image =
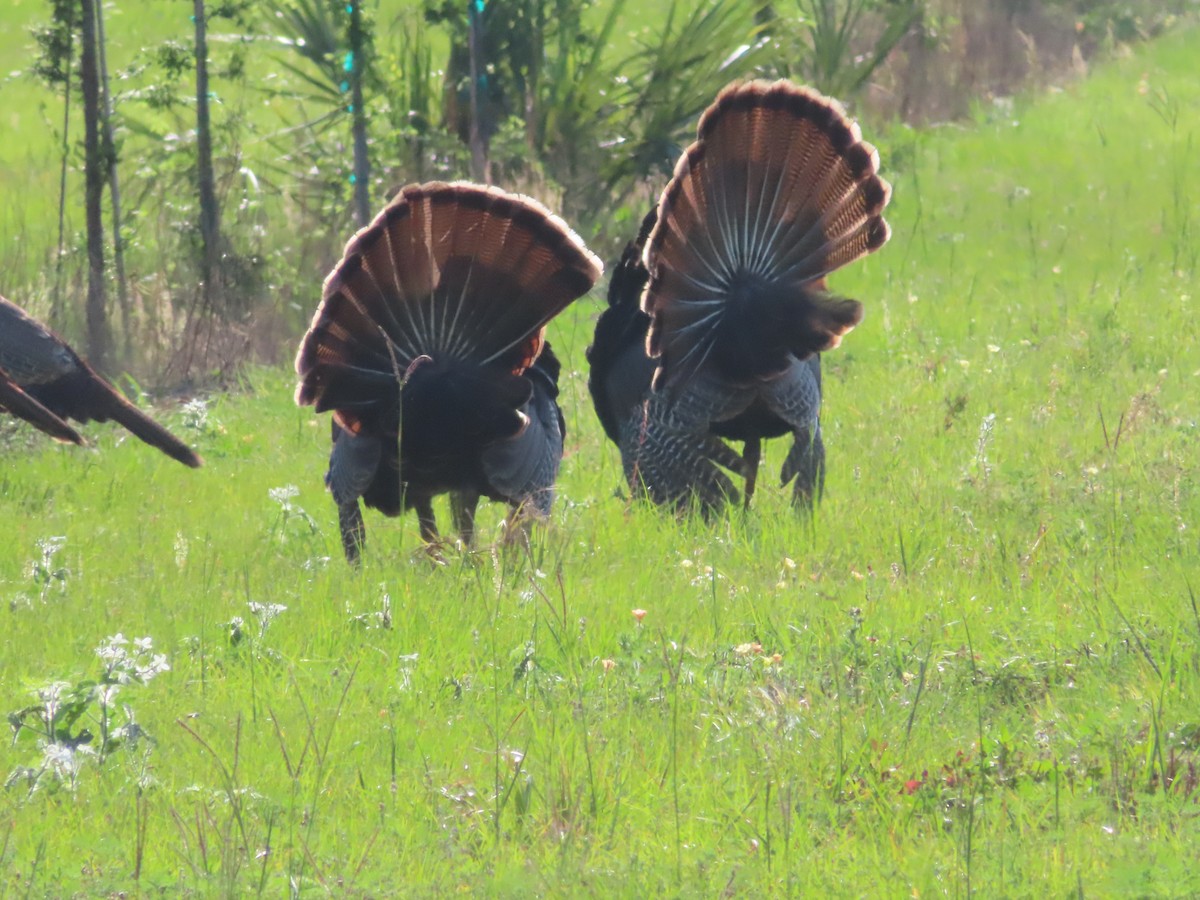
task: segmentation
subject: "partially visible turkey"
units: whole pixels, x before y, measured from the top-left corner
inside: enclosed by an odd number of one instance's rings
[[[449,491],[456,528],[468,546],[472,541],[474,515],[480,496],[510,504],[514,518],[549,515],[563,445],[564,423],[557,403],[559,364],[544,337],[546,323],[591,288],[602,272],[601,263],[560,219],[532,199],[471,183],[432,183],[405,187],[374,220],[348,242],[342,259],[325,281],[323,298],[296,358],[297,403],[333,413],[333,445],[326,482],[337,506],[344,552],[351,563],[358,560],[366,532],[358,499],[391,517],[415,508],[424,540],[439,538],[431,499]]]
[[[782,469],[782,483],[794,482],[794,501],[809,506],[824,484],[824,452],[819,423],[821,393],[819,353],[833,348],[863,317],[860,303],[828,293],[825,276],[884,245],[890,234],[882,213],[890,197],[890,187],[878,174],[878,156],[836,101],[788,82],[754,81],[725,88],[700,119],[697,141],[686,149],[659,201],[626,251],[610,283],[609,307],[599,319],[589,356],[591,393],[607,434],[619,447],[627,480],[657,503],[682,507],[695,500],[705,511],[737,498],[738,492],[722,468],[744,475],[747,505],[754,490],[762,440],[791,432],[795,440]],[[745,441],[741,456],[731,449],[725,439]]]
[[[0,296],[0,409],[23,419],[56,439],[82,445],[86,441],[64,420],[71,418],[81,422],[114,420],[145,442],[185,465],[198,468],[203,462],[194,451],[127,400],[108,382],[92,369],[68,344],[13,303]]]

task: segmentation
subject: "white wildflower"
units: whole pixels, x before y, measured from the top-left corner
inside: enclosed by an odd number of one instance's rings
[[[209,409],[205,400],[201,398],[194,398],[182,405],[183,420],[186,427],[199,431],[205,430],[208,426]]]
[[[280,505],[283,511],[288,512],[292,511],[292,505],[290,501],[299,495],[299,489],[294,485],[285,485],[285,486],[269,489],[269,498]]]
[[[104,710],[111,708],[114,704],[115,699],[120,690],[120,685],[116,684],[102,684],[95,687],[94,692],[94,696]]]
[[[251,613],[259,623],[259,637],[263,636],[270,625],[281,613],[287,610],[287,606],[280,604],[266,604],[250,601],[248,605]]]
[[[78,776],[87,757],[95,757],[95,751],[86,745],[71,746],[64,743],[50,742],[43,745],[42,768],[53,773],[57,778],[68,783],[72,790],[76,789]]]
[[[106,639],[96,649],[96,653],[105,665],[104,681],[125,684],[135,682],[144,684],[159,674],[170,669],[166,654],[154,654],[152,638],[148,637],[137,638],[132,643],[132,652],[128,649],[130,642],[121,632]]]
[[[43,716],[47,725],[52,724],[57,716],[63,692],[71,688],[70,684],[59,680],[37,691],[37,695],[43,706]]]

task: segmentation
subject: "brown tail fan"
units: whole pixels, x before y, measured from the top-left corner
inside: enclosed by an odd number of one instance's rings
[[[335,412],[334,442],[326,481],[337,504],[344,552],[351,561],[357,560],[366,533],[359,502],[393,516],[414,508],[425,541],[438,540],[433,497],[450,492],[456,527],[465,543],[472,541],[474,508],[482,497],[507,502],[518,520],[526,509],[548,516],[563,446],[563,421],[556,401],[558,365],[544,335],[547,322],[590,289],[603,270],[600,262],[562,221],[532,199],[468,183],[434,183],[405,187],[372,222],[351,239],[341,260],[325,282],[322,301],[297,353],[297,403]]]
[[[827,274],[884,245],[890,234],[882,213],[890,197],[890,186],[878,174],[878,155],[836,101],[788,82],[754,81],[727,87],[700,119],[697,140],[685,150],[660,200],[657,223],[647,243],[644,258],[650,277],[641,305],[653,317],[647,344],[650,355],[659,357],[655,386],[680,384],[712,359],[730,377],[763,378],[784,366],[786,353],[801,357],[830,348],[862,318],[858,302],[826,295],[824,279]]]
[[[484,364],[500,363],[517,373],[532,362],[541,346],[540,332],[545,323],[591,287],[602,271],[601,263],[563,221],[532,199],[476,184],[436,182],[404,188],[375,219],[348,242],[343,258],[325,282],[322,302],[301,345],[295,365],[301,380],[296,393],[297,404],[314,404],[318,412],[334,408],[350,426],[392,396],[382,389],[420,357]]]

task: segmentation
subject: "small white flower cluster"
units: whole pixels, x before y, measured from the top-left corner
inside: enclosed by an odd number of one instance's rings
[[[58,681],[37,690],[36,694],[43,707],[42,714],[45,722],[50,723],[54,722],[59,710],[62,697],[64,692],[72,687],[70,683],[63,681]]]
[[[993,439],[996,416],[993,412],[983,416],[977,441],[976,462],[985,477],[990,476],[992,468],[987,456],[988,447]]]
[[[240,616],[234,616],[225,626],[229,632],[229,640],[231,645],[235,646],[239,644],[245,639],[250,638],[255,646],[263,639],[268,628],[275,619],[283,612],[287,610],[287,606],[280,604],[267,604],[251,601],[247,605],[258,626],[258,632],[256,636],[251,633],[247,633],[245,629],[246,621]]]
[[[95,687],[93,693],[93,697],[99,702],[102,709],[106,711],[115,707],[116,697],[120,691],[121,685],[117,684],[102,684]]]
[[[715,581],[726,580],[726,576],[719,572],[715,572],[711,565],[696,566],[698,574],[690,580],[690,584],[694,587],[707,587],[711,588]],[[688,560],[684,560],[690,564],[683,568],[692,568],[695,564]]]
[[[206,401],[201,398],[195,398],[183,404],[182,409],[184,425],[196,431],[203,431],[208,428],[209,410]]]
[[[291,500],[299,495],[299,490],[297,486],[293,485],[286,485],[284,486],[269,489],[269,495],[270,499],[279,504],[283,512],[290,513],[295,511]]]
[[[272,533],[286,525],[293,519],[299,519],[307,524],[311,532],[315,534],[319,530],[316,522],[302,507],[292,501],[300,495],[299,489],[294,485],[288,485],[272,488],[268,491],[270,499],[280,506],[280,515],[272,529]],[[286,540],[286,533],[280,530],[279,535],[281,539]]]
[[[73,792],[78,787],[78,777],[85,761],[96,756],[96,751],[85,744],[73,745],[56,742],[47,742],[42,745],[43,756],[41,766],[44,771],[49,771],[61,781],[66,783]]]
[[[132,643],[119,632],[102,642],[96,649],[96,653],[104,664],[105,671],[103,680],[108,683],[123,684],[134,682],[145,684],[157,675],[170,669],[166,655],[153,653],[152,639],[148,637],[134,639]]]
[[[392,611],[390,594],[384,590],[381,600],[381,608],[375,611],[359,614],[354,614],[347,603],[347,610],[350,620],[369,629],[375,628],[388,629],[392,628]]]
[[[43,587],[43,598],[52,581],[64,582],[68,571],[64,568],[54,569],[54,557],[63,549],[68,539],[64,536],[52,536],[36,540],[36,546],[40,555],[40,559],[34,559],[29,564],[29,576],[34,582],[41,583]]]
[[[65,546],[66,540],[66,536],[52,536],[47,538],[37,540],[36,545],[41,553],[42,557],[41,561],[44,568],[49,569],[52,564],[54,556]]]
[[[283,612],[287,610],[287,606],[280,604],[266,604],[250,601],[248,605],[251,613],[259,623],[260,632],[260,636],[265,633],[270,624]]]

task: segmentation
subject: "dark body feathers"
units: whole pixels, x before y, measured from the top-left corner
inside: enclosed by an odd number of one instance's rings
[[[85,443],[81,435],[65,422],[69,418],[80,422],[115,420],[140,439],[186,465],[196,468],[202,464],[198,455],[177,438],[127,400],[75,353],[69,345],[14,304],[0,297],[0,408],[18,416],[56,439],[81,444]]]
[[[449,491],[457,529],[469,544],[479,497],[508,502],[516,511],[548,515],[563,444],[563,422],[557,404],[559,364],[544,339],[544,324],[594,284],[602,266],[567,226],[531,199],[467,183],[433,183],[407,187],[370,224],[351,239],[342,260],[325,282],[323,299],[297,355],[297,403],[334,411],[333,444],[327,481],[338,508],[344,549],[349,560],[357,560],[365,532],[358,500],[390,516],[415,508],[426,541],[438,537],[431,499]]]
[[[656,208],[644,221],[638,238],[629,245],[610,283],[609,307],[600,318],[589,354],[591,392],[606,433],[620,448],[627,478],[657,502],[681,505],[695,499],[707,509],[738,496],[723,468],[745,476],[746,503],[753,492],[762,440],[792,432],[795,441],[781,473],[797,501],[811,503],[823,485],[824,453],[818,418],[821,394],[819,353],[833,348],[862,318],[861,304],[827,293],[826,275],[883,245],[890,233],[882,215],[891,189],[877,174],[878,156],[835,101],[787,82],[751,82],[726,88],[700,119],[697,141],[685,150]],[[724,440],[745,441],[742,455],[735,454]]]

